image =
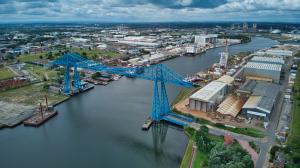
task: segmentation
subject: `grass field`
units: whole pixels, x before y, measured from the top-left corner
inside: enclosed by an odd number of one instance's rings
[[[44,59],[45,55],[46,54],[41,54],[43,53],[39,54],[28,54],[20,55],[17,59],[21,61],[21,62],[36,61],[42,59],[40,57],[41,55]]]
[[[190,139],[186,150],[185,153],[184,157],[183,158],[181,163],[180,168],[187,168],[189,167],[189,163],[191,158],[192,153],[193,141],[194,140]]]
[[[28,64],[27,63],[25,67],[30,71],[38,75],[40,79],[41,80],[43,80],[47,75],[49,79],[51,79],[57,77],[57,71],[43,68],[43,67],[35,65]]]
[[[96,59],[98,57],[111,58],[115,57],[120,56],[120,53],[116,52],[116,51],[100,50],[91,50],[76,48],[72,48],[72,52],[76,52],[84,56],[85,56],[90,59]]]
[[[289,152],[290,162],[287,167],[299,167],[300,165],[299,161],[300,157],[300,140],[299,142],[300,136],[300,92],[300,70],[298,70],[297,75],[294,86],[294,96],[293,101],[294,99],[293,105],[292,124],[290,133],[288,139],[288,146],[291,150],[290,154]]]
[[[1,68],[0,71],[0,80],[10,78],[15,76],[15,74],[13,72],[6,68]]]
[[[208,157],[207,153],[202,152],[198,150],[197,151],[196,156],[194,161],[193,164],[193,168],[201,168],[205,167],[203,166],[205,162],[208,158]]]
[[[34,84],[15,89],[8,90],[6,91],[0,92],[0,100],[10,102],[26,104],[33,105],[38,105],[42,100],[44,104],[45,96],[46,95],[47,95],[49,104],[55,103],[60,101],[66,98],[66,96],[59,95],[51,93],[48,93],[43,89],[44,85],[43,83],[36,83],[38,84]]]
[[[250,136],[259,138],[263,138],[267,135],[263,134],[265,133],[261,131],[253,128],[233,128],[227,127],[223,126],[225,127],[219,127],[222,128],[226,130],[230,130],[229,131],[241,134]]]

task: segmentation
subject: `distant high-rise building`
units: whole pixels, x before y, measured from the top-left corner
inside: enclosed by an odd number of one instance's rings
[[[257,24],[255,23],[253,23],[253,31],[256,31],[257,29]]]
[[[245,22],[243,25],[243,31],[247,31],[248,29],[248,24]]]
[[[235,24],[232,24],[231,26],[231,30],[234,30],[235,28]]]

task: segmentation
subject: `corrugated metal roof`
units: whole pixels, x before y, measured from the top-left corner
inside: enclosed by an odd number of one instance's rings
[[[209,102],[212,97],[216,94],[222,89],[226,86],[226,83],[215,81],[213,81],[211,82],[189,97],[192,99],[196,99],[197,100]]]
[[[253,92],[251,91],[255,88],[256,84],[256,81],[252,80],[247,80],[239,89],[239,91],[249,92]]]
[[[265,113],[269,113],[271,112],[275,102],[278,94],[280,90],[280,86],[277,84],[266,82],[252,82],[250,83],[255,84],[254,88],[252,90],[252,94],[244,105],[243,108],[256,108],[260,110],[267,112]]]
[[[224,75],[217,80],[216,81],[222,82],[227,84],[231,84],[234,80],[234,78],[228,75]]]
[[[266,70],[277,71],[281,71],[282,65],[276,64],[264,63],[252,62],[248,62],[245,66],[245,68],[249,68],[260,69]]]
[[[268,97],[272,99],[275,99],[277,96],[279,92],[280,88],[280,86],[276,84],[267,82],[257,82],[257,83],[254,89],[253,88],[253,92],[252,95],[256,95]]]
[[[276,100],[268,97],[263,96],[259,102],[257,106],[257,107],[266,112],[270,113],[274,104],[275,101]]]
[[[231,95],[229,96],[220,104],[218,110],[217,108],[217,112],[218,112],[225,115],[230,115],[234,117],[236,117],[242,108],[243,104],[244,104],[243,100],[236,97],[236,96]]]
[[[244,105],[243,108],[256,108],[259,103],[259,102],[262,97],[260,96],[250,96]]]
[[[284,62],[283,58],[277,57],[266,57],[258,56],[254,56],[251,60],[251,61],[256,62],[266,62],[271,63],[284,64]]]

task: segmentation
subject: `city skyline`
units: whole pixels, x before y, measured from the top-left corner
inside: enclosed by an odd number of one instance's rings
[[[264,1],[260,0],[256,1],[248,0],[209,0],[205,1],[199,0],[171,0],[167,1],[149,0],[140,1],[136,0],[76,0],[48,0],[44,1],[40,0],[0,0],[0,10],[1,22],[57,22],[87,21],[85,22],[198,22],[221,21],[235,21],[270,22],[299,22],[300,12],[300,0],[274,0]]]

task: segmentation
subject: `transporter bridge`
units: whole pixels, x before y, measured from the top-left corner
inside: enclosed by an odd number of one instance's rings
[[[51,63],[57,66],[62,66],[65,68],[64,77],[63,92],[66,94],[70,94],[71,87],[70,76],[70,70],[73,69],[74,73],[73,79],[74,81],[74,86],[78,89],[82,89],[81,81],[80,76],[78,69],[83,69],[96,72],[104,72],[142,79],[153,81],[153,88],[152,107],[151,118],[155,121],[159,121],[163,120],[182,126],[187,126],[193,120],[189,118],[181,115],[179,115],[171,112],[166,89],[166,84],[171,84],[183,87],[192,87],[193,85],[189,82],[184,80],[184,78],[166,66],[162,64],[158,64],[145,67],[109,67],[83,57],[81,55],[73,53],[69,53],[64,55]]]

